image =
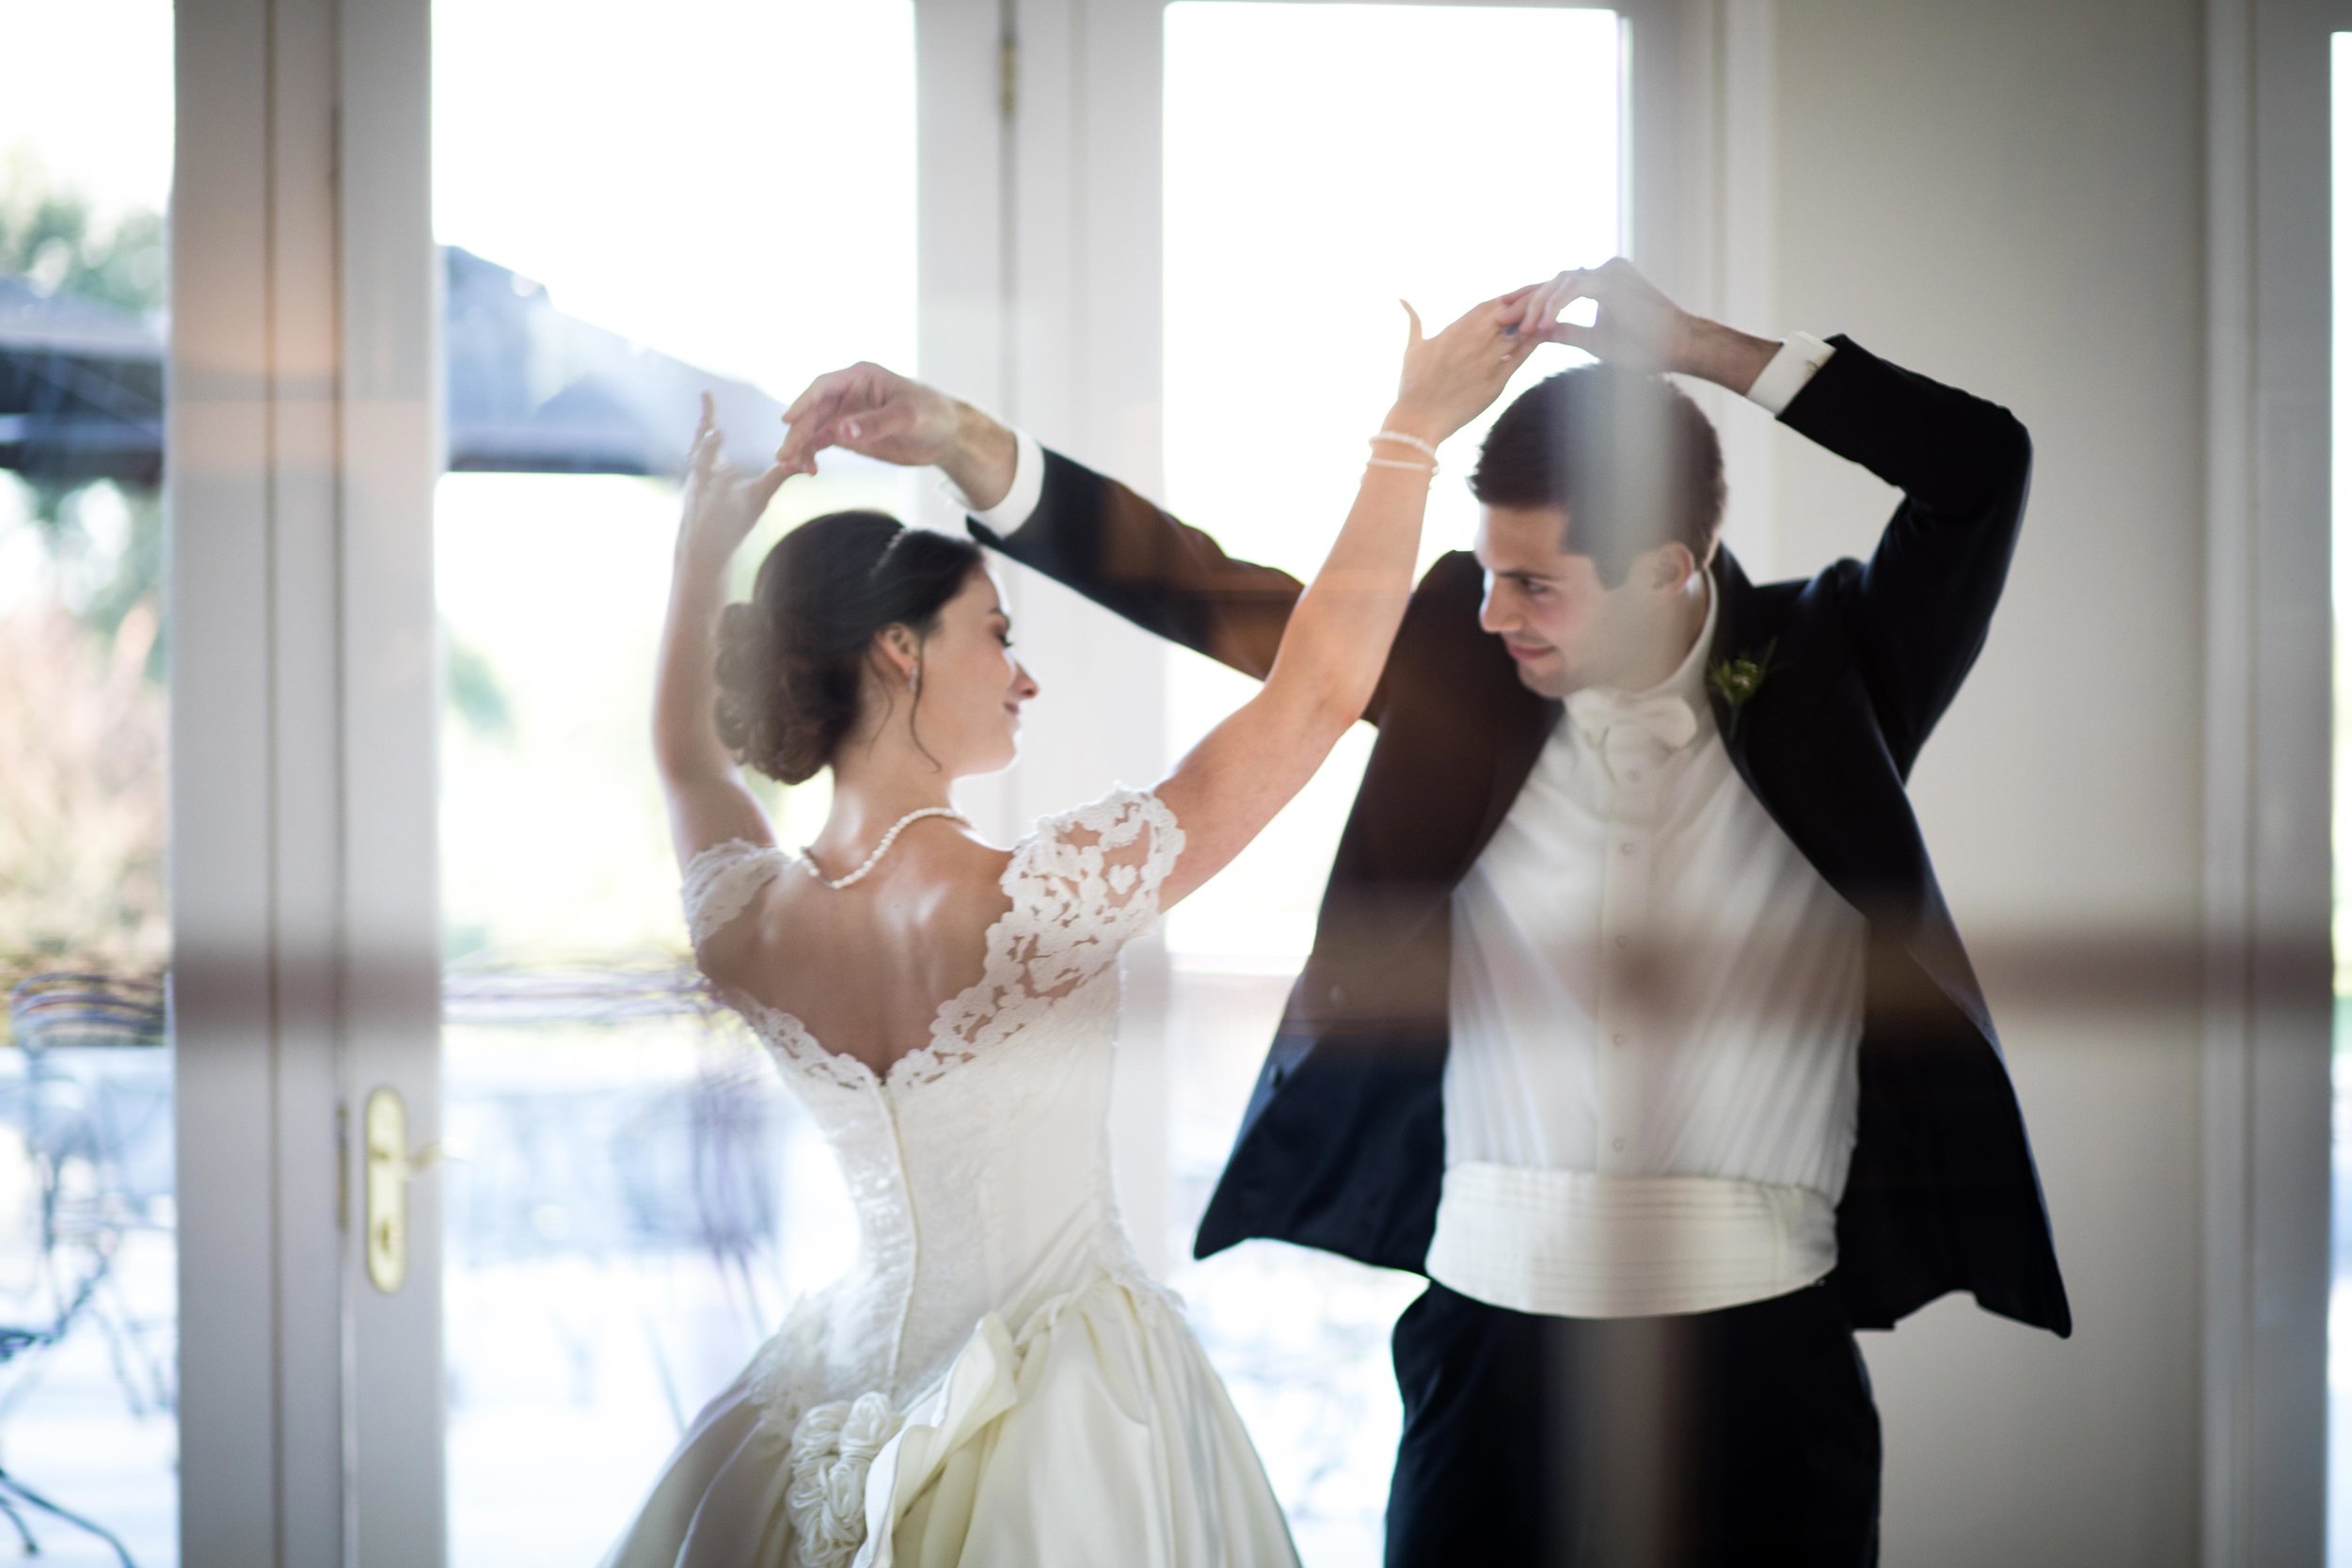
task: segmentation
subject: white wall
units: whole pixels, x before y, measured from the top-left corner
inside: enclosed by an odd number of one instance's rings
[[[1892,1564],[2172,1564],[2195,1559],[2199,1484],[2199,1025],[2192,982],[2200,863],[2202,407],[2201,18],[2191,0],[1775,0],[1777,319],[1755,326],[1847,332],[1874,351],[2009,404],[2034,432],[2038,464],[2027,526],[1986,655],[1919,766],[1913,791],[1960,926],[1978,956],[2034,1138],[2077,1324],[2064,1343],[1951,1298],[1865,1343],[1886,1429],[1885,1560]],[[1869,547],[1892,492],[1785,432],[1780,435],[1772,569],[1789,573]],[[2120,966],[2051,963],[2073,944],[2109,951]]]

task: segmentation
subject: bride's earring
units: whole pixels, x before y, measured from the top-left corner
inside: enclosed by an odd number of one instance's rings
[[[919,692],[919,665],[910,671],[908,682],[908,689],[911,694]]]

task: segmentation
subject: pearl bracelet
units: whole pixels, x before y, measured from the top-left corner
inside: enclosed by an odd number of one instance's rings
[[[1421,473],[1426,476],[1434,476],[1438,470],[1438,465],[1383,458],[1375,456],[1366,459],[1369,467],[1406,470]]]
[[[1434,461],[1438,457],[1437,447],[1421,438],[1406,433],[1385,428],[1371,438],[1374,443],[1388,441],[1402,444],[1422,452]]]

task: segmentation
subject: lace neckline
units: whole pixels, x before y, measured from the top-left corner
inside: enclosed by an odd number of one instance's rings
[[[1044,820],[1012,848],[996,883],[1008,905],[983,931],[983,974],[935,1007],[924,1041],[878,1069],[852,1053],[829,1050],[799,1016],[732,987],[727,997],[787,1059],[839,1086],[891,1092],[937,1080],[1013,1035],[1101,974],[1129,939],[1158,915],[1158,887],[1183,849],[1184,831],[1154,795],[1122,788],[1091,805]],[[1105,866],[1104,853],[1130,844],[1148,830],[1145,865]],[[739,845],[746,857],[780,866],[787,858],[776,847]],[[1063,841],[1058,833],[1073,829],[1093,833],[1096,842],[1084,847]]]
[[[983,975],[942,1001],[932,1013],[924,1042],[898,1055],[879,1070],[859,1055],[829,1049],[797,1015],[743,992],[742,1002],[771,1026],[788,1055],[843,1087],[865,1088],[895,1094],[912,1083],[929,1083],[947,1074],[977,1054],[977,1043],[960,1040],[954,1031],[968,1008],[1004,981],[1004,970],[1011,957],[1012,925],[1021,911],[1020,882],[1026,842],[1013,850],[997,884],[1009,901],[1007,909],[991,922],[983,936]]]
[[[912,1082],[930,1082],[967,1061],[971,1053],[961,1050],[943,1053],[940,1033],[949,1012],[962,1000],[962,992],[943,1002],[934,1015],[926,1043],[900,1053],[879,1071],[862,1057],[827,1048],[795,1014],[744,994],[739,1004],[760,1021],[763,1034],[768,1034],[791,1060],[847,1088],[869,1088],[895,1094]],[[916,1078],[916,1063],[928,1069]]]

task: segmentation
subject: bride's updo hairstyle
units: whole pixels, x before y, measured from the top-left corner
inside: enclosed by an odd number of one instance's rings
[[[718,626],[716,723],[720,738],[742,763],[787,784],[800,784],[826,766],[857,721],[862,682],[875,633],[897,623],[909,626],[920,640],[935,630],[942,609],[982,563],[981,551],[969,540],[905,526],[882,512],[846,511],[815,517],[784,535],[758,569],[751,603],[726,606]]]

